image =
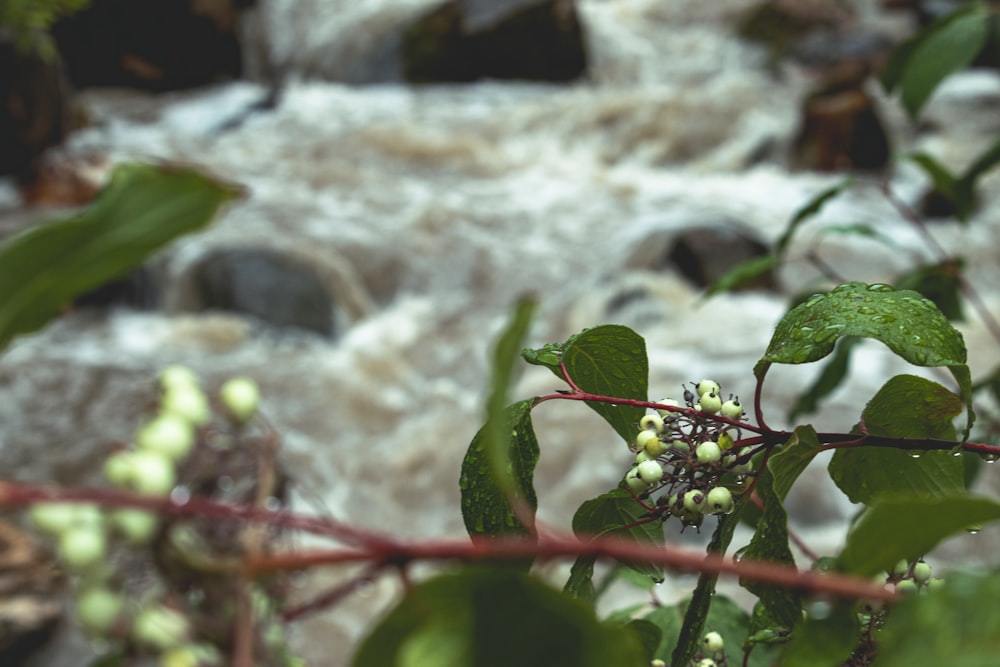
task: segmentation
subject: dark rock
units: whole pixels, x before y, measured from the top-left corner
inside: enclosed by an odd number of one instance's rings
[[[215,251],[204,257],[194,269],[196,309],[230,311],[254,317],[274,326],[297,328],[329,336],[334,334],[334,305],[329,291],[323,280],[311,270],[289,257],[274,251],[258,248],[230,248]]]
[[[153,310],[162,304],[162,283],[154,269],[142,266],[124,276],[76,297],[72,303],[78,308],[106,308],[123,307],[140,310]]]
[[[240,75],[242,55],[235,31],[239,8],[251,3],[238,0],[95,0],[89,7],[58,22],[52,30],[72,82],[79,87],[118,85],[158,91],[186,88]]]
[[[702,227],[694,227],[681,231],[674,237],[667,250],[661,257],[659,264],[650,268],[662,268],[673,267],[695,286],[705,288],[713,284],[733,267],[748,260],[770,254],[768,245],[754,236],[750,231],[733,224],[720,224]],[[741,286],[737,290],[765,289],[772,290],[779,289],[774,271],[769,270]]]
[[[44,149],[61,143],[67,134],[71,120],[70,96],[59,57],[45,58],[37,53],[21,53],[11,41],[0,36],[0,175],[14,175],[23,177],[30,173]]]
[[[796,168],[823,171],[855,170],[876,171],[885,168],[889,163],[891,153],[887,132],[875,109],[872,98],[860,87],[835,88],[817,92],[807,98],[802,109],[799,129],[794,144],[793,164]]]
[[[756,6],[746,13],[737,25],[736,32],[743,39],[761,44],[767,51],[772,62],[780,61],[803,39],[819,31],[838,31],[854,18],[854,14],[844,3],[825,0],[770,0]]]
[[[481,1],[450,0],[416,20],[404,31],[403,44],[404,75],[408,81],[419,83],[440,82],[469,82],[484,78],[530,80],[560,82],[578,79],[586,71],[586,56],[581,27],[573,0],[510,0],[496,3],[491,7]]]

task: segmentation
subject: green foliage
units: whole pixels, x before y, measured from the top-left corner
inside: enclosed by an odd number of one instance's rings
[[[6,240],[0,247],[0,350],[16,336],[36,331],[68,305],[73,297],[96,287],[132,269],[173,239],[207,226],[222,205],[236,197],[240,190],[191,170],[142,164],[116,166],[108,185],[85,211],[68,219],[34,227]]]
[[[649,663],[642,643],[649,638],[648,628],[639,629],[643,636],[628,628],[600,623],[586,605],[561,594],[525,574],[503,570],[468,569],[441,576],[412,588],[401,603],[377,626],[363,643],[353,661],[353,667],[384,667],[391,664],[404,667],[488,667],[572,665],[582,667],[643,667]]]
[[[647,400],[648,364],[644,340],[632,330],[620,325],[604,325],[585,330],[560,345],[552,344],[536,350],[523,350],[522,355],[529,363],[546,366],[561,379],[562,375],[559,365],[560,358],[570,376],[581,390],[594,394],[640,400]],[[631,442],[636,433],[636,425],[645,412],[642,408],[626,405],[615,405],[598,402],[587,402],[588,406],[602,416],[626,442]]]
[[[841,601],[832,606],[828,614],[818,617],[812,616],[806,619],[799,627],[781,655],[780,664],[784,667],[836,667],[845,663],[857,645],[859,633],[855,603]]]
[[[991,13],[986,2],[969,2],[961,9],[940,19],[902,45],[893,56],[881,75],[881,80],[888,93],[900,92],[903,106],[914,120],[937,86],[949,75],[969,65],[982,49],[986,41]]]
[[[54,46],[47,32],[51,25],[62,18],[90,6],[91,0],[4,0],[0,5],[0,30],[5,28],[13,32],[16,48],[25,53],[36,52],[49,59],[55,55]]]
[[[927,497],[958,493],[965,489],[963,460],[945,451],[911,452],[894,448],[869,446],[838,449],[831,461],[829,468],[831,477],[852,502],[869,504],[881,494],[897,494]],[[951,420],[961,412],[962,404],[957,396],[938,384],[917,376],[901,375],[890,379],[867,405],[861,417],[868,434],[914,439],[931,438],[954,440],[957,436]]]

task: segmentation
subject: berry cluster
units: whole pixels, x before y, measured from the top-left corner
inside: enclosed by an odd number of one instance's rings
[[[74,576],[77,619],[88,636],[119,646],[124,656],[156,658],[163,667],[228,664],[224,649],[231,635],[220,609],[231,616],[238,578],[223,567],[226,556],[236,556],[245,543],[235,522],[167,517],[142,508],[105,508],[84,501],[34,504],[28,515],[40,531],[54,538],[61,563]],[[169,498],[179,504],[194,495],[251,504],[257,496],[264,439],[256,435],[253,427],[260,400],[257,384],[245,377],[230,378],[221,388],[214,405],[189,369],[173,365],[159,374],[156,413],[137,430],[132,444],[109,455],[103,473],[113,487],[143,495]],[[286,667],[301,664],[283,648],[269,647],[257,654],[276,658],[267,663]],[[260,586],[250,590],[254,606],[266,611],[276,595]],[[271,609],[255,617],[278,619],[277,610]]]
[[[701,648],[692,658],[689,664],[692,667],[724,667],[728,664],[726,656],[723,651],[724,647],[724,640],[719,632],[709,631],[703,637],[701,643]],[[666,662],[658,658],[651,661],[650,667],[666,667]]]
[[[736,507],[733,491],[740,488],[746,476],[752,472],[752,448],[739,448],[740,430],[730,422],[742,419],[743,409],[738,398],[731,396],[723,401],[719,384],[711,379],[692,384],[695,391],[684,389],[684,406],[674,399],[666,398],[659,402],[663,409],[652,410],[640,420],[638,433],[631,448],[635,455],[635,462],[624,478],[624,485],[653,512],[664,520],[670,516],[676,516],[684,526],[700,527],[706,514],[728,514]],[[732,474],[725,485],[722,480],[725,474]]]

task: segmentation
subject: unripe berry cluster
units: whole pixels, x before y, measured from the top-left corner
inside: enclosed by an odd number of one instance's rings
[[[640,420],[637,434],[631,448],[635,455],[634,465],[625,473],[624,484],[639,500],[658,513],[664,519],[675,515],[684,526],[700,526],[705,514],[727,514],[735,508],[734,492],[740,489],[747,475],[752,472],[752,448],[739,448],[740,428],[731,422],[742,419],[743,409],[738,399],[731,395],[725,401],[721,397],[721,387],[714,380],[704,380],[684,390],[684,404],[668,397],[658,402],[660,408],[651,411]]]
[[[701,643],[701,648],[692,658],[690,664],[693,667],[724,667],[728,664],[726,655],[723,651],[724,647],[724,642],[720,633],[714,631],[710,631],[703,636]]]
[[[202,617],[210,617],[216,625],[222,613],[232,613],[232,583],[222,569],[203,569],[199,564],[216,563],[221,555],[233,556],[243,543],[238,522],[171,518],[146,509],[128,507],[106,508],[87,502],[49,502],[35,504],[28,512],[32,523],[55,542],[62,566],[75,578],[75,611],[80,626],[92,638],[120,646],[123,655],[155,659],[164,667],[225,665],[229,662],[223,651],[231,635],[223,626],[217,638],[207,638],[198,630]],[[137,429],[133,445],[112,453],[104,463],[104,475],[110,484],[127,492],[184,502],[194,493],[244,504],[256,500],[261,448],[278,443],[253,432],[260,394],[253,380],[237,377],[224,383],[213,405],[190,369],[172,365],[158,376],[158,411]],[[279,626],[280,612],[262,590],[254,589],[255,619],[271,619],[270,638],[264,637],[271,658],[266,664],[297,665],[284,646],[284,633]],[[280,489],[282,477],[271,470],[269,488]],[[211,599],[227,611],[206,609]],[[147,590],[136,596],[137,578]],[[112,563],[129,562],[127,573]],[[226,495],[225,488],[239,489]]]

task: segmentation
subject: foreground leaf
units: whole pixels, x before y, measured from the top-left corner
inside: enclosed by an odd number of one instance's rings
[[[772,363],[797,364],[814,362],[830,354],[841,337],[850,336],[873,338],[880,341],[909,363],[919,366],[947,366],[959,385],[968,415],[964,437],[967,438],[975,417],[971,402],[971,375],[966,362],[967,353],[963,338],[933,303],[916,292],[905,290],[897,291],[888,285],[851,282],[839,286],[827,294],[816,294],[786,313],[776,328],[765,354],[754,367],[755,376],[761,379]]]
[[[514,571],[470,569],[440,577],[411,588],[402,602],[379,623],[361,645],[351,664],[355,667],[384,667],[392,665],[410,667],[551,667],[555,665],[572,665],[576,667],[644,667],[650,664],[637,634],[623,627],[601,624],[587,606],[549,588],[534,578]]]
[[[856,521],[848,535],[844,549],[838,558],[838,570],[865,577],[889,571],[899,560],[916,558],[930,552],[941,540],[965,530],[970,526],[1000,519],[1000,504],[992,500],[963,494],[930,498],[886,498],[878,500]]]
[[[582,391],[597,395],[646,401],[648,392],[648,363],[644,338],[623,325],[603,325],[582,331],[562,344],[549,344],[542,348],[523,350],[522,355],[529,363],[546,366],[559,377],[563,377],[559,364],[560,357],[571,378]],[[604,418],[626,442],[631,442],[638,431],[637,424],[645,413],[645,408],[597,402],[586,402],[589,406]]]
[[[855,603],[839,601],[833,604],[829,614],[822,618],[810,617],[798,626],[781,656],[780,664],[784,667],[837,667],[844,664],[858,644],[859,630]]]
[[[956,572],[948,575],[942,586],[924,595],[909,597],[893,608],[879,637],[879,656],[875,662],[876,667],[936,667],[940,665],[959,667],[977,667],[996,664],[1000,648],[1000,607],[995,603],[1000,597],[1000,575],[996,572],[974,574]]]
[[[947,451],[923,451],[917,459],[905,450],[871,445],[837,449],[828,466],[831,478],[853,503],[869,504],[878,496],[888,494],[905,495],[911,497],[927,497],[961,493],[965,488],[964,461]],[[963,410],[960,398],[937,383],[913,375],[900,375],[892,378],[879,390],[865,408],[862,417],[868,432],[873,435],[918,439],[926,438],[952,440],[957,436],[951,420]]]
[[[202,228],[210,222],[222,205],[238,196],[239,189],[191,170],[145,164],[126,164],[115,167],[108,185],[83,213],[61,221],[33,227],[6,240],[0,247],[0,351],[16,336],[37,330],[67,306],[75,296],[97,287],[133,269],[173,239]]]

